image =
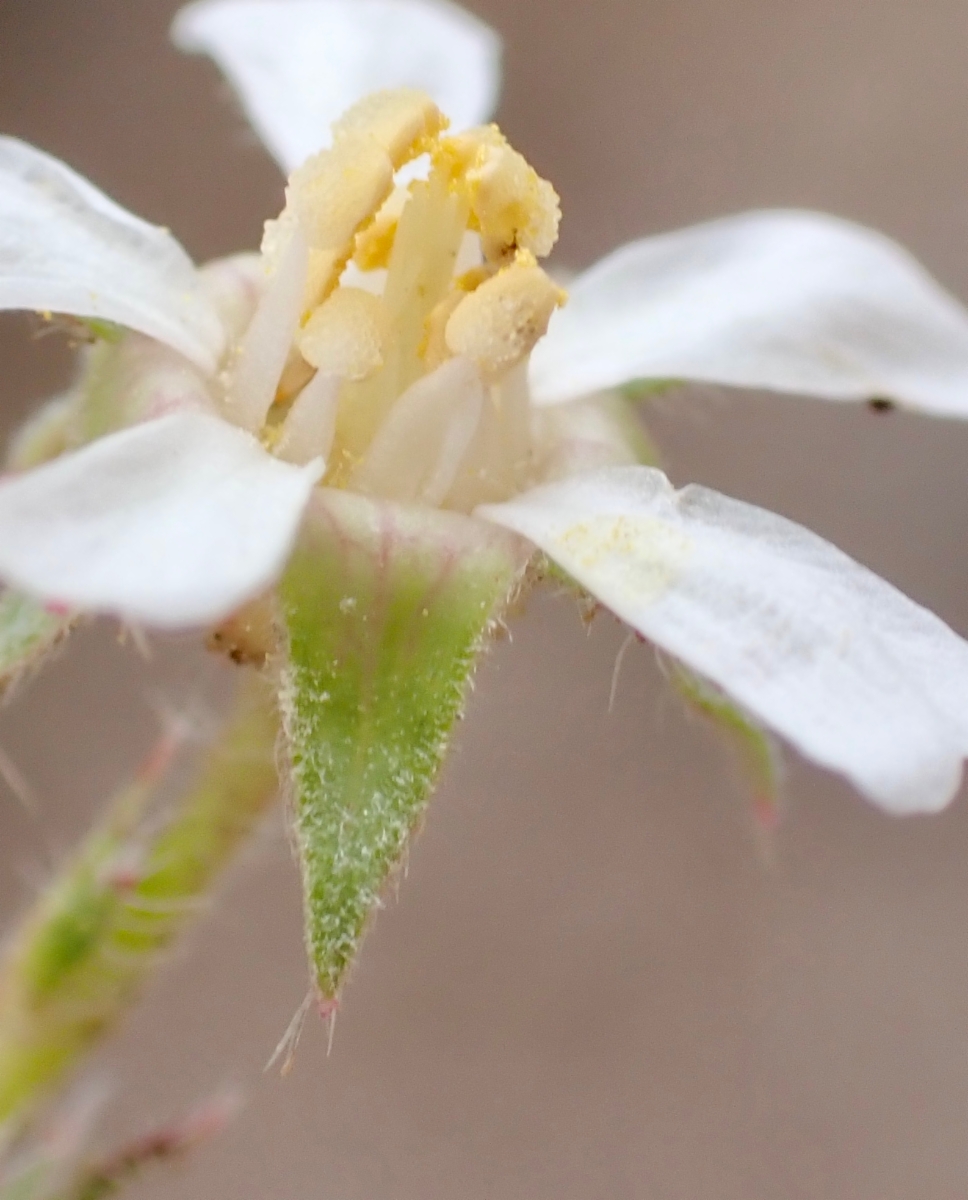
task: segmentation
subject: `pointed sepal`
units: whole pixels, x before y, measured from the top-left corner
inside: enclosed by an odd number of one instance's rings
[[[74,619],[69,613],[50,610],[39,602],[14,589],[8,588],[0,591],[0,695],[15,684],[26,674],[40,665],[42,661],[69,632]]]
[[[670,678],[689,709],[708,721],[733,752],[749,788],[754,816],[760,829],[767,833],[776,826],[780,813],[783,768],[780,752],[773,738],[747,711],[728,697],[723,691],[675,660],[667,660]]]
[[[307,947],[321,1011],[335,1002],[366,926],[425,811],[480,650],[520,584],[531,549],[523,541],[485,523],[455,513],[379,502],[333,489],[320,489],[314,497],[299,545],[280,587],[282,614],[288,640],[282,702],[291,765],[295,834],[303,873]]]

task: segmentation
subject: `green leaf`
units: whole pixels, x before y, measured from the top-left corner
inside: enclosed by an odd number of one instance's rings
[[[289,640],[288,664],[284,669],[282,708],[291,761],[296,835],[303,874],[307,948],[321,1006],[335,1001],[368,922],[422,815],[431,793],[478,654],[520,581],[530,552],[525,544],[482,522],[458,514],[372,501],[359,495],[324,488],[317,493],[299,545],[281,586],[282,609]]]
[[[0,694],[4,691],[42,660],[69,632],[73,620],[72,616],[52,613],[35,600],[13,589],[5,589],[0,594]]]

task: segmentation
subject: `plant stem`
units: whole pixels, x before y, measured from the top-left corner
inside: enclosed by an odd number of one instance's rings
[[[86,838],[72,859],[35,904],[10,939],[0,965],[0,1137],[11,1137],[39,1103],[120,1019],[172,941],[193,918],[220,871],[261,818],[279,790],[274,758],[279,725],[273,690],[262,677],[246,669],[227,725],[206,755],[198,779],[159,831],[145,835],[142,818],[168,757],[157,755],[113,802],[105,819]]]

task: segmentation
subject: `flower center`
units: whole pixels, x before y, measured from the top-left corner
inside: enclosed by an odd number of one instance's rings
[[[326,483],[391,498],[464,509],[512,494],[528,480],[532,456],[531,419],[526,377],[527,358],[564,296],[538,264],[556,242],[560,213],[556,194],[493,125],[447,137],[447,121],[428,97],[411,89],[372,94],[348,111],[333,127],[333,144],[304,163],[290,176],[283,213],[267,223],[262,250],[268,281],[260,305],[227,370],[226,403],[231,418],[259,433],[278,456],[300,463],[321,454],[327,461]],[[403,181],[400,170],[423,155],[429,164],[423,178]]]

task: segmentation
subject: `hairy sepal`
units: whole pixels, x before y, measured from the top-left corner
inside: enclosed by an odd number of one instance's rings
[[[75,620],[72,615],[50,611],[37,601],[12,588],[0,590],[0,695],[2,695],[22,678],[40,665],[45,658],[66,636]]]
[[[420,821],[431,794],[478,655],[521,582],[531,549],[521,540],[461,514],[381,502],[330,489],[320,489],[313,501],[301,540],[280,588],[282,616],[288,637],[288,658],[283,668],[282,710],[290,758],[295,835],[303,875],[307,949],[321,1010],[326,1012],[336,1000],[371,915]]]
[[[734,753],[750,792],[753,810],[758,825],[766,831],[776,826],[780,814],[782,781],[782,759],[776,743],[754,718],[718,688],[674,659],[665,659],[670,678],[689,709],[711,723],[722,739]]]

